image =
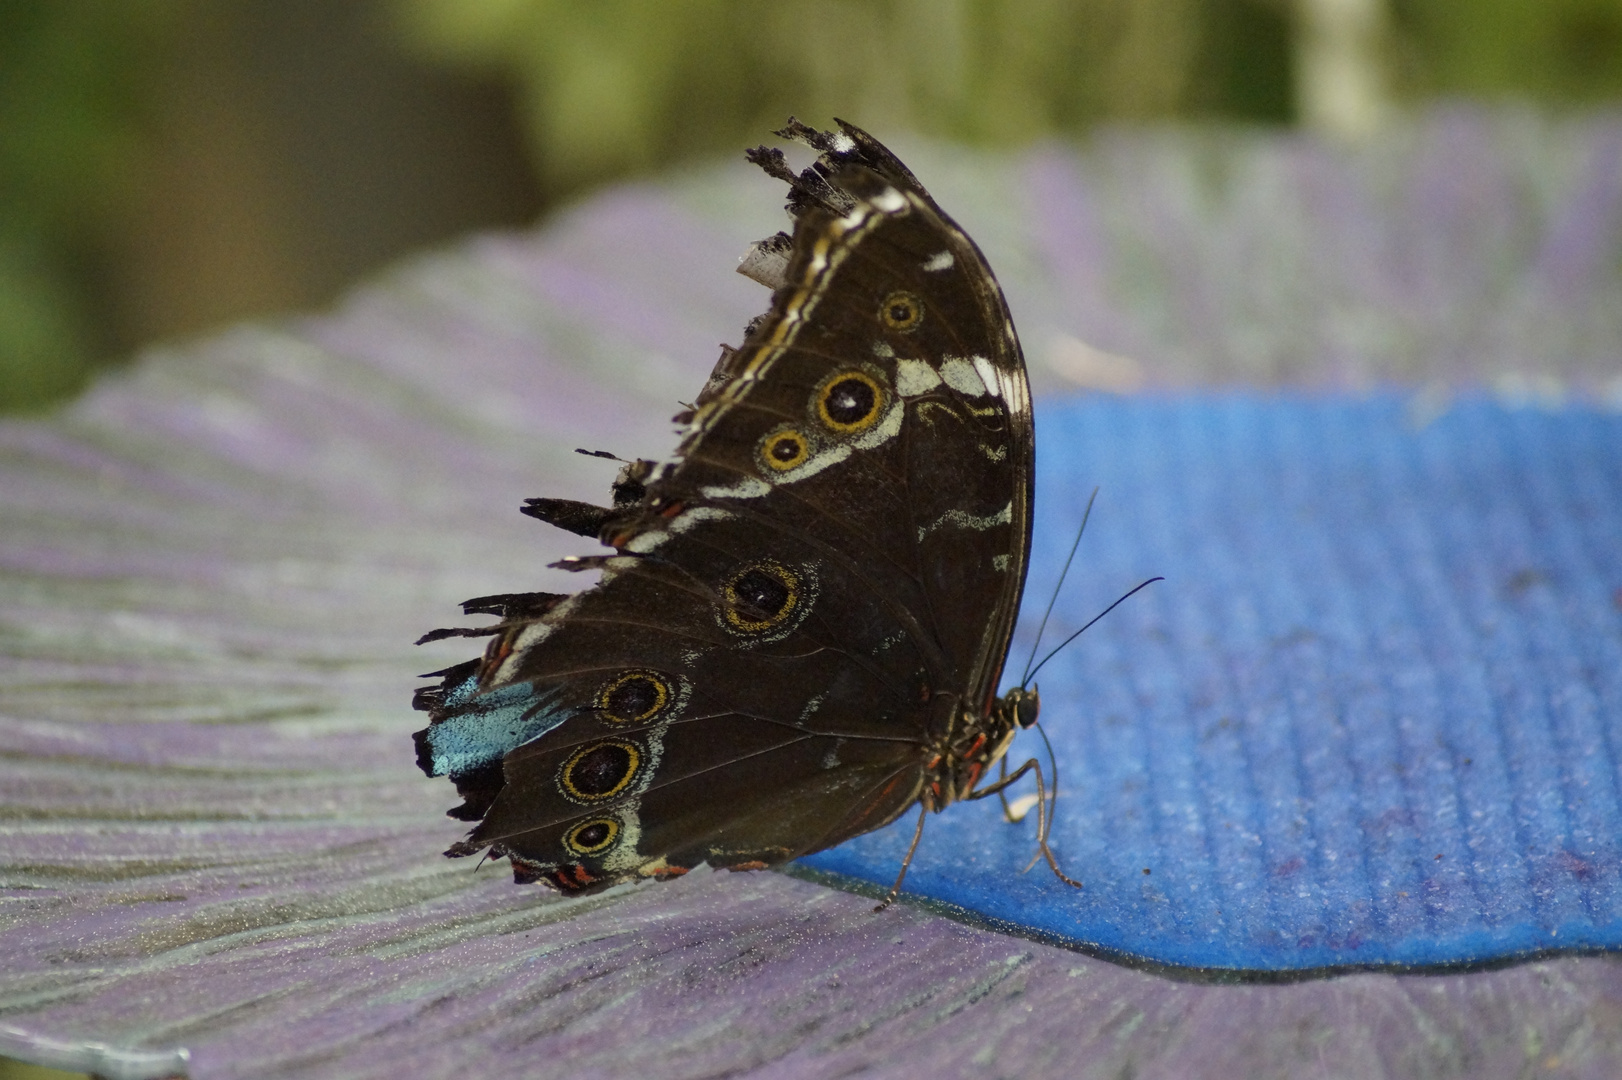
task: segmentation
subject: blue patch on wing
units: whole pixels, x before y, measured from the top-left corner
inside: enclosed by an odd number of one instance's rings
[[[557,690],[542,691],[529,683],[517,683],[479,694],[476,676],[471,676],[444,692],[444,709],[458,713],[432,725],[426,733],[433,776],[460,775],[501,760],[511,750],[556,728],[572,711],[556,705]]]

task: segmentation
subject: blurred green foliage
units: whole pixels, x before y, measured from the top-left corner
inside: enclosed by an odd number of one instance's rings
[[[1296,14],[1315,0],[595,0],[396,0],[407,35],[432,57],[505,74],[522,98],[532,152],[543,181],[554,195],[685,156],[725,151],[759,139],[791,112],[818,124],[840,115],[877,130],[909,129],[976,144],[1017,144],[1044,135],[1079,133],[1096,122],[1208,116],[1277,123],[1293,120],[1292,35]],[[1385,0],[1384,77],[1394,95],[1412,100],[1441,95],[1530,98],[1554,106],[1622,97],[1622,0]]]
[[[1014,145],[1057,132],[1076,132],[1104,118],[1136,120],[1211,113],[1283,122],[1289,118],[1288,33],[1283,6],[1268,0],[602,0],[400,0],[406,33],[437,58],[503,72],[518,87],[541,180],[555,193],[696,154],[722,152],[759,140],[792,113],[818,124],[840,115],[877,131],[914,130],[972,143]]]
[[[0,409],[35,408],[78,388],[103,347],[93,309],[100,251],[117,232],[120,215],[126,213],[145,144],[141,110],[177,5],[156,0],[133,4],[122,0],[0,0]]]
[[[552,200],[610,178],[755,143],[790,114],[821,124],[837,114],[887,134],[904,128],[974,143],[1013,145],[1046,135],[1078,134],[1096,122],[1211,117],[1287,124],[1293,118],[1292,16],[1306,0],[347,0],[380,6],[379,34],[392,33],[435,62],[505,78],[521,102],[531,159]],[[0,410],[34,407],[68,395],[113,345],[107,253],[133,233],[128,220],[154,143],[150,93],[188,27],[188,0],[0,0]],[[1398,94],[1413,100],[1435,95],[1518,96],[1557,106],[1622,97],[1622,0],[1388,0],[1388,65]],[[258,0],[232,0],[210,10],[217,18],[250,17]]]
[[[87,1074],[68,1072],[24,1063],[0,1057],[0,1080],[92,1080]]]
[[[1393,0],[1405,55],[1415,68],[1413,88],[1418,95],[1443,94],[1492,98],[1514,96],[1559,105],[1595,103],[1622,97],[1622,0]]]

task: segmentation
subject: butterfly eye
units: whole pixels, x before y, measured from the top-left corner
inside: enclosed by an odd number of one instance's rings
[[[862,430],[871,425],[879,414],[884,395],[879,384],[865,373],[852,371],[838,374],[825,383],[818,396],[818,412],[824,424],[836,431],[848,433]]]
[[[798,432],[791,429],[783,429],[766,436],[761,445],[760,455],[767,465],[777,471],[786,471],[795,467],[804,462],[809,455],[809,447],[806,439]]]
[[[911,293],[899,291],[891,294],[885,299],[880,309],[880,315],[883,322],[892,329],[903,333],[912,331],[919,325],[923,317],[923,306],[921,301]]]
[[[1027,729],[1031,727],[1036,723],[1040,709],[1040,701],[1038,692],[1034,688],[1027,692],[1021,692],[1014,697],[1014,716],[1020,728]]]
[[[642,723],[652,719],[664,710],[673,696],[670,683],[656,672],[636,670],[622,673],[605,686],[597,695],[595,705],[605,720],[619,724]]]
[[[780,563],[765,561],[746,567],[727,582],[723,589],[726,619],[736,630],[752,634],[769,630],[779,626],[793,615],[800,601],[799,578]]]
[[[634,743],[621,740],[606,740],[580,749],[569,758],[559,773],[560,786],[568,797],[580,802],[596,802],[618,795],[628,787],[639,771],[642,753]]]
[[[606,817],[589,820],[576,825],[565,834],[563,843],[570,853],[579,856],[589,856],[599,854],[611,848],[617,842],[622,827],[618,820]]]

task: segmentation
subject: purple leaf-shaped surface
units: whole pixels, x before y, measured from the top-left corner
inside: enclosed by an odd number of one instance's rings
[[[612,466],[573,456],[574,446],[656,457],[671,447],[666,420],[766,296],[729,269],[748,242],[780,227],[778,187],[741,166],[604,194],[531,235],[486,238],[403,268],[319,319],[239,329],[194,346],[153,353],[54,419],[0,424],[0,912],[0,1052],[120,1075],[160,1075],[178,1063],[158,1052],[187,1048],[192,1076],[963,1076],[1615,1076],[1622,1064],[1622,966],[1608,956],[1557,959],[1461,975],[1360,974],[1281,985],[1207,985],[1129,969],[903,906],[875,918],[868,900],[776,874],[706,875],[576,902],[510,883],[506,866],[440,858],[462,827],[442,816],[452,797],[411,763],[413,675],[466,657],[466,642],[408,645],[470,595],[580,584],[543,566],[582,547],[515,513],[525,496],[602,497]],[[1618,392],[1622,126],[1612,119],[1549,123],[1529,115],[1445,113],[1353,153],[1294,138],[1113,135],[1082,152],[1054,148],[1007,159],[901,145],[904,157],[987,250],[1022,328],[1038,386],[1246,382],[1351,389],[1386,380],[1433,386],[1415,408],[1443,408],[1448,387],[1492,381],[1513,393]]]

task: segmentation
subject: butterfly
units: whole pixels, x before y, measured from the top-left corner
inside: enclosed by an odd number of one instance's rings
[[[523,512],[611,548],[553,565],[601,572],[598,585],[572,594],[514,593],[467,600],[463,612],[497,616],[492,626],[434,631],[424,637],[489,636],[483,657],[438,672],[413,702],[431,721],[415,738],[422,770],[452,779],[464,802],[449,814],[477,825],[445,854],[506,856],[518,883],[542,881],[571,896],[641,879],[670,879],[701,865],[741,870],[771,867],[885,826],[918,806],[913,850],[929,812],[998,792],[1036,763],[1008,775],[1004,756],[1017,732],[1035,723],[1040,699],[1024,686],[996,695],[1027,573],[1034,484],[1034,427],[1025,363],[1005,299],[982,253],[889,149],[851,123],[823,133],[792,120],[778,134],[818,150],[816,162],[796,175],[779,149],[759,147],[746,156],[788,186],[793,230],[753,245],[738,269],[773,289],[770,311],[751,322],[739,348],[726,347],[695,403],[676,417],[683,436],[671,460],[626,462],[606,507],[555,498],[529,499]],[[995,763],[1004,779],[981,785]]]

